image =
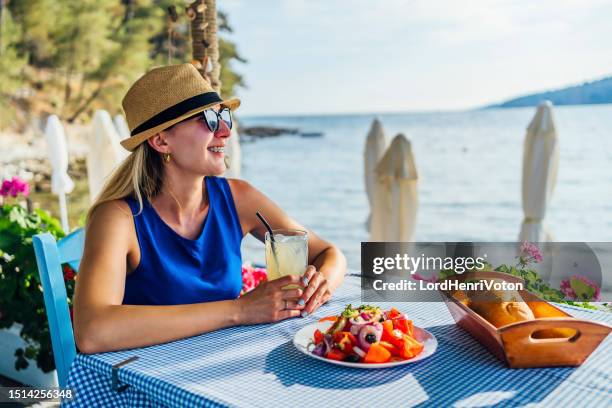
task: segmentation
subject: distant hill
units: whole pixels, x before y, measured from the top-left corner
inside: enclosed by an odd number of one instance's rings
[[[603,79],[565,88],[527,95],[509,100],[499,104],[487,106],[487,108],[500,107],[515,107],[536,106],[543,100],[550,100],[556,105],[606,104],[612,102],[612,76]]]

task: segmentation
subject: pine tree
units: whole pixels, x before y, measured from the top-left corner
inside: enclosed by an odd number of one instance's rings
[[[14,112],[8,115],[7,105],[19,106],[19,111],[36,116],[47,113],[57,113],[66,121],[83,121],[88,119],[95,109],[103,108],[115,113],[121,110],[121,100],[130,85],[140,76],[154,65],[192,61],[189,22],[185,9],[186,0],[35,0],[21,1],[13,0],[3,9],[0,42],[2,57],[0,64],[0,107],[4,116],[17,117]],[[243,86],[242,77],[233,71],[232,62],[244,62],[237,52],[234,44],[219,38],[219,61],[221,67],[222,95],[232,96],[237,86]],[[173,23],[172,60],[168,61],[168,9],[171,5],[175,7],[177,20]],[[219,32],[231,31],[226,14],[218,13]],[[7,125],[6,121],[1,121],[0,127]],[[9,0],[0,0],[5,6]]]
[[[18,44],[21,29],[17,23],[13,20],[10,10],[4,7],[4,1],[0,0],[0,108],[0,128],[6,126],[11,122],[15,115],[14,102],[14,94],[23,84],[23,71],[27,61],[26,56],[20,53],[18,49]]]
[[[18,1],[12,0],[8,6],[15,21],[21,27],[19,39],[16,40],[18,49],[24,54],[28,54],[28,63],[38,68],[53,66],[52,60],[56,47],[53,37],[57,29],[56,24],[56,19],[60,11],[61,5],[61,1],[53,0],[38,0]]]

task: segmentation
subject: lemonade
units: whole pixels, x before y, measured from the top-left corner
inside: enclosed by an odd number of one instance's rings
[[[305,231],[297,230],[273,230],[275,242],[270,239],[270,234],[266,232],[265,239],[266,263],[268,280],[273,280],[290,274],[299,275],[303,274],[308,264],[308,236]],[[296,285],[289,285],[283,288],[296,288]]]

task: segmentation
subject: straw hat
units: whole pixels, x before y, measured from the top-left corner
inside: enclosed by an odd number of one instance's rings
[[[132,151],[140,144],[159,132],[214,105],[220,104],[233,110],[239,107],[241,101],[235,98],[223,101],[220,97],[192,64],[182,64],[155,68],[148,72],[134,83],[128,91],[122,102],[123,108],[125,112],[131,136],[120,143],[127,150]]]

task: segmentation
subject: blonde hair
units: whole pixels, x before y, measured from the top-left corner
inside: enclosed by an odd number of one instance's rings
[[[139,205],[139,209],[138,214],[142,211],[144,199],[150,200],[158,194],[162,186],[163,170],[163,163],[160,154],[152,148],[146,142],[140,144],[119,166],[111,175],[104,185],[87,214],[86,223],[88,224],[92,215],[101,204],[111,201],[131,197],[136,199]]]

